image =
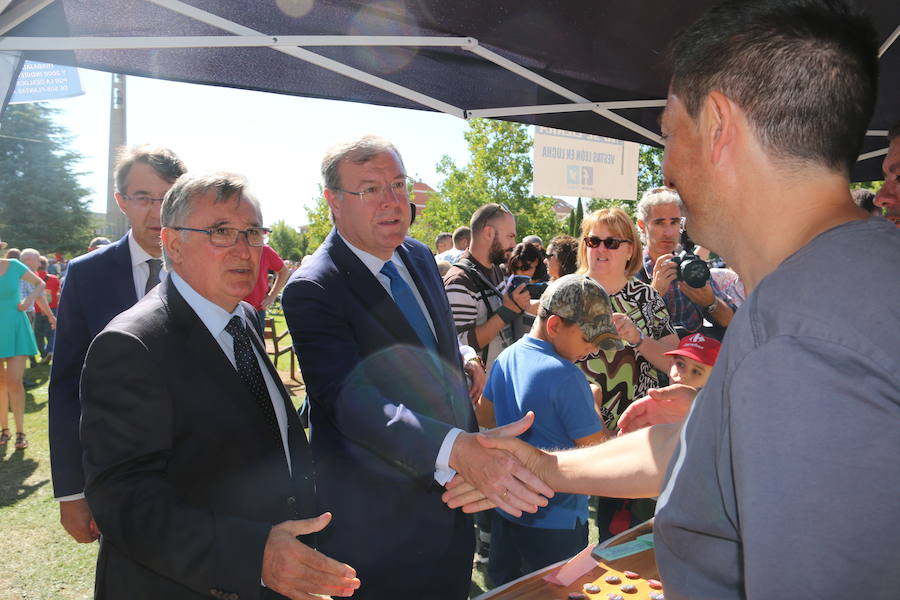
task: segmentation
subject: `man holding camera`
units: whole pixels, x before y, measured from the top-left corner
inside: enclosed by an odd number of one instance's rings
[[[471,246],[447,273],[443,280],[461,344],[470,346],[479,352],[487,370],[500,352],[515,341],[511,325],[526,309],[532,311],[530,297],[524,283],[506,293],[502,291],[504,277],[500,265],[509,259],[516,243],[516,221],[509,209],[500,204],[489,203],[476,210],[471,219]]]
[[[703,327],[704,319],[710,321],[721,335],[732,320],[736,307],[730,297],[721,290],[710,277],[702,287],[696,288],[679,279],[679,264],[673,260],[678,247],[683,226],[683,204],[677,192],[665,187],[647,189],[636,207],[637,223],[645,242],[644,259],[644,268],[637,273],[636,277],[651,285],[663,296],[672,321],[678,330],[679,336],[696,332]]]

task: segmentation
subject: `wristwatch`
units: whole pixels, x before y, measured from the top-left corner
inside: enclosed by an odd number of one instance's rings
[[[480,357],[476,353],[476,355],[469,358],[464,362],[464,367],[470,363],[476,363],[483,371],[484,369],[484,365]]]
[[[705,308],[705,313],[709,314],[713,313],[717,308],[718,304],[718,300],[715,296],[713,300],[713,301],[710,305]]]
[[[641,345],[641,344],[646,338],[646,337],[643,331],[638,328],[638,330],[640,337],[638,342],[633,344],[626,341],[627,346],[632,348],[636,348]]]

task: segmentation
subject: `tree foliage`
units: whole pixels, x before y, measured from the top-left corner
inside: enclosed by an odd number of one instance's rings
[[[292,227],[287,224],[283,219],[273,224],[268,243],[279,255],[283,260],[297,261],[301,260],[306,254],[309,243],[307,236],[302,234]]]
[[[305,231],[308,245],[306,250],[307,254],[315,252],[330,232],[333,226],[330,217],[330,209],[321,189],[320,193],[312,207],[306,207],[307,218],[309,223]]]
[[[75,165],[82,157],[70,148],[70,136],[64,128],[54,123],[53,116],[57,111],[40,104],[9,105],[0,122],[0,238],[20,248],[32,247],[45,254],[52,252],[79,252],[87,246],[91,235],[89,210],[87,204],[88,190],[80,186]]]
[[[473,119],[464,135],[470,152],[470,162],[464,166],[458,166],[448,156],[444,156],[437,166],[438,172],[445,176],[440,188],[440,197],[431,198],[421,218],[412,228],[411,234],[428,245],[440,231],[453,231],[456,227],[469,223],[472,215],[480,206],[493,202],[505,204],[517,218],[517,232],[520,238],[532,234],[548,240],[564,231],[564,223],[557,218],[553,209],[554,198],[532,195],[530,191],[533,175],[533,168],[531,160],[532,142],[525,125],[486,119]]]
[[[641,145],[639,155],[638,182],[637,197],[640,198],[646,190],[663,185],[662,162],[664,153],[664,149],[646,145]]]

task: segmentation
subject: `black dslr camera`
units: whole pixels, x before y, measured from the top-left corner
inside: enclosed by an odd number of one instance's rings
[[[681,241],[682,251],[671,259],[677,265],[676,272],[676,281],[683,281],[688,285],[694,288],[703,288],[710,279],[710,271],[708,266],[704,260],[699,257],[693,252],[695,245],[690,238],[686,230],[681,231]]]
[[[511,275],[509,278],[507,289],[508,293],[526,283],[526,289],[529,293],[531,299],[539,299],[548,285],[546,282],[531,283],[530,277],[523,275]]]

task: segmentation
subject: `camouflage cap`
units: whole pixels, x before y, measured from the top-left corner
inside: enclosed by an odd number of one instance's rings
[[[548,312],[578,324],[587,340],[605,350],[622,350],[624,346],[612,321],[613,312],[608,294],[600,284],[587,275],[577,274],[570,274],[553,281],[541,296],[540,306]]]

